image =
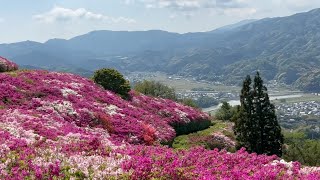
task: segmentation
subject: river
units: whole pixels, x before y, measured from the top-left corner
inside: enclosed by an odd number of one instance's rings
[[[270,97],[270,100],[274,100],[285,99],[296,98],[301,97],[304,95],[302,94],[296,94],[292,95],[281,95],[277,96],[275,95]],[[214,106],[207,108],[203,108],[202,111],[205,112],[209,112],[217,110],[222,104],[221,102],[219,105]],[[240,100],[231,100],[227,102],[231,105],[231,106],[240,105]]]

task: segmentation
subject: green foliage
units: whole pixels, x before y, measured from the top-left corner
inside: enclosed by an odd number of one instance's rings
[[[252,87],[251,86],[252,82],[250,76],[247,76],[243,83],[243,87],[241,91],[240,100],[241,103],[240,110],[238,117],[235,122],[235,132],[237,139],[237,148],[245,147],[249,152],[255,152],[258,154],[278,155],[281,158],[282,152],[283,136],[281,132],[281,128],[279,124],[275,113],[275,109],[274,105],[270,103],[269,97],[267,91],[267,89],[264,85],[259,73],[257,73],[254,79],[254,83]]]
[[[178,100],[185,105],[195,108],[199,108],[199,107],[193,99],[189,98],[184,98],[186,99]]]
[[[287,147],[284,151],[283,158],[287,161],[298,161],[304,165],[313,166],[320,166],[320,141],[318,140],[307,140],[305,134],[301,133],[295,133],[297,132],[294,133],[286,133],[285,136],[285,141],[287,145]]]
[[[179,101],[188,106],[196,108],[207,108],[213,106],[218,105],[218,101],[215,99],[211,97],[203,96],[201,97],[196,100],[190,99],[192,98],[179,99]]]
[[[313,139],[317,140],[316,139],[320,140],[320,131],[319,126],[313,125],[309,126],[301,126],[297,129],[296,130],[297,132],[302,133],[304,134],[306,139]]]
[[[187,141],[183,140],[185,136],[186,138],[188,134],[196,132],[200,132],[204,130],[206,130],[212,125],[212,121],[210,120],[200,120],[198,121],[193,121],[189,123],[185,124],[178,124],[180,123],[172,124],[172,125],[176,132],[177,138],[180,139],[181,139],[181,141],[185,141],[183,146],[189,144],[189,141]],[[174,142],[175,143],[178,143],[176,142],[173,141],[163,145],[167,145],[172,146]],[[180,140],[179,140],[178,144],[181,144]]]
[[[218,109],[215,115],[216,118],[220,120],[225,120],[223,121],[231,120],[233,116],[234,116],[236,112],[236,108],[232,107],[228,102],[224,101],[223,103],[222,101],[222,106]]]
[[[304,133],[300,132],[284,132],[284,142],[287,144],[291,144],[298,141],[302,141],[306,139],[306,135]]]
[[[220,103],[217,100],[212,97],[204,96],[202,96],[196,100],[195,103],[198,106],[202,108],[206,108],[217,105]]]
[[[196,108],[207,108],[213,106],[215,106],[219,104],[217,100],[211,97],[203,96],[201,97],[196,100],[190,99],[192,98],[179,99],[178,101],[184,104],[185,105]]]
[[[212,139],[212,134],[219,132],[223,129],[225,129],[232,124],[229,123],[231,122],[214,121],[212,125],[208,128],[204,130],[198,131],[187,135],[183,135],[177,136],[174,140],[172,147],[176,149],[188,149],[193,147],[200,146],[204,147],[207,149],[212,149],[216,148],[221,149],[227,148],[225,149],[231,152],[235,151],[234,150],[234,147],[229,147],[219,141],[216,141],[213,137]],[[232,131],[225,131],[227,130],[221,132],[228,137],[233,140],[236,140]]]
[[[189,135],[183,135],[177,136],[174,140],[172,144],[172,147],[175,149],[188,149],[193,146],[190,144],[193,143],[189,141],[189,137],[190,133]]]
[[[127,99],[129,98],[129,94],[130,88],[129,82],[123,77],[123,75],[116,70],[115,69],[111,69],[103,68],[104,69],[97,70],[94,74],[93,78],[94,82],[100,85],[105,89],[109,90],[121,96],[122,98]]]
[[[173,126],[175,130],[177,135],[182,135],[191,133],[202,130],[206,129],[212,124],[211,120],[199,120],[197,121],[191,121],[190,123],[184,124],[177,123],[171,125]]]
[[[175,90],[174,89],[163,84],[159,82],[144,80],[143,82],[139,82],[134,86],[134,90],[143,94],[150,96],[163,98],[167,99],[176,100]]]

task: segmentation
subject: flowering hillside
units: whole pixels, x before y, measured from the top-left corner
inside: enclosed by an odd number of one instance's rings
[[[18,68],[17,64],[14,63],[8,60],[7,59],[0,56],[0,72],[4,72],[11,71],[19,69]]]
[[[208,123],[208,116],[196,110],[168,100],[153,98],[131,92],[132,99],[126,102],[116,95],[97,86],[90,80],[72,74],[41,71],[14,71],[18,66],[1,57],[3,67],[13,67],[2,70],[11,72],[0,73],[0,179],[113,179],[149,179],[153,178],[174,179],[215,179],[219,178],[232,179],[256,179],[263,176],[267,179],[275,177],[282,179],[288,179],[296,177],[314,179],[320,178],[320,173],[311,168],[301,168],[298,163],[288,164],[279,162],[277,157],[259,156],[242,151],[232,154],[215,151],[210,151],[199,148],[188,151],[174,151],[159,144],[173,141],[178,127],[185,127],[184,132],[193,131],[189,124],[200,125]]]

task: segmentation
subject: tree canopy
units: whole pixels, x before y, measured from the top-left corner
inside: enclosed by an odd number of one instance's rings
[[[217,119],[226,121],[227,120],[231,120],[232,116],[233,116],[235,111],[234,112],[233,108],[228,102],[224,101],[221,106],[215,114],[215,116]]]
[[[104,69],[97,70],[94,74],[93,78],[94,82],[100,85],[105,89],[109,90],[119,95],[123,98],[125,99],[129,98],[130,85],[129,83],[124,77],[121,73],[114,69],[102,68]]]
[[[167,99],[176,100],[176,96],[174,88],[172,88],[166,85],[159,82],[153,81],[144,80],[144,81],[136,83],[134,87],[134,90],[143,94],[150,96],[163,98]]]

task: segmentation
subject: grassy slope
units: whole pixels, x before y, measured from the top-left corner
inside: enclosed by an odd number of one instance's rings
[[[232,140],[236,140],[231,128],[232,124],[233,123],[228,122],[216,121],[214,121],[212,126],[211,126],[207,129],[193,133],[186,135],[177,136],[174,141],[172,147],[176,149],[188,149],[192,147],[200,146],[204,146],[205,148],[210,149],[209,145],[210,141],[209,143],[205,138],[206,137],[210,137],[213,133],[220,132],[231,139]]]

